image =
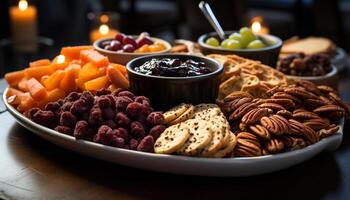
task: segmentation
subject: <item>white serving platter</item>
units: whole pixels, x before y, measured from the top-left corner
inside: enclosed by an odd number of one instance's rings
[[[204,176],[221,177],[233,177],[248,176],[264,174],[288,168],[308,160],[323,151],[334,151],[340,146],[343,136],[343,127],[344,123],[342,120],[340,130],[332,136],[325,138],[314,144],[299,150],[277,154],[257,157],[235,158],[206,158],[190,157],[174,155],[163,155],[151,153],[147,153],[112,147],[83,140],[76,140],[74,137],[60,133],[35,123],[27,118],[7,103],[6,98],[7,88],[3,95],[3,100],[8,111],[16,120],[20,124],[35,134],[48,141],[69,150],[88,156],[118,164],[141,169],[177,174]]]

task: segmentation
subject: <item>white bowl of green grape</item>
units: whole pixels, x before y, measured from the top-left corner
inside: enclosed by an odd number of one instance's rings
[[[258,60],[265,64],[273,67],[276,65],[281,47],[283,43],[281,39],[273,35],[267,34],[256,34],[250,29],[246,27],[242,27],[239,31],[225,31],[225,40],[221,40],[216,32],[213,32],[201,35],[198,39],[198,43],[201,49],[204,54],[233,54],[244,57],[249,59]]]

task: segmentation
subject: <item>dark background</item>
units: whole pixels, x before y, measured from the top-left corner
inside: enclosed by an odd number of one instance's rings
[[[38,27],[40,36],[48,37],[54,40],[54,45],[41,50],[38,54],[22,56],[14,55],[11,51],[11,45],[0,44],[0,75],[7,71],[22,68],[30,60],[46,57],[51,58],[58,53],[61,46],[85,44],[89,43],[89,32],[91,25],[87,17],[88,12],[114,11],[120,14],[118,25],[120,31],[130,34],[137,34],[144,31],[150,32],[154,36],[163,38],[171,42],[177,38],[196,40],[200,34],[213,31],[198,9],[199,0],[71,0],[29,0],[29,3],[36,6],[38,10]],[[250,26],[250,19],[255,16],[262,16],[270,29],[271,33],[285,39],[297,35],[301,37],[310,36],[323,36],[331,38],[337,45],[348,51],[350,50],[350,0],[231,0],[208,0],[218,18],[225,30],[236,30],[243,26]],[[11,36],[8,11],[10,6],[16,5],[19,1],[7,0],[0,0],[0,40]]]

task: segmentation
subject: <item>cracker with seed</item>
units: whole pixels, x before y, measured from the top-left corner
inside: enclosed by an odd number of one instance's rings
[[[237,143],[237,139],[235,135],[231,132],[229,132],[229,141],[226,146],[221,149],[214,154],[213,157],[220,158],[226,156],[228,153],[232,152]]]
[[[192,105],[190,105],[190,107],[183,113],[177,118],[173,120],[168,123],[170,125],[179,124],[177,123],[183,122],[193,117],[194,113],[194,108],[196,108]]]
[[[181,104],[177,106],[172,108],[166,112],[164,113],[163,114],[163,115],[165,119],[165,123],[167,124],[172,121],[179,117],[180,116],[187,110],[191,107],[191,104],[189,104],[181,103]]]
[[[154,147],[155,153],[164,154],[170,154],[177,151],[179,149],[183,146],[190,136],[190,133],[188,127],[183,124],[180,123],[169,127],[162,133],[156,141],[154,145]]]
[[[195,125],[196,121],[196,119],[192,119],[191,121],[186,123],[188,126],[190,130],[190,136],[186,142],[177,152],[179,154],[192,156],[198,154],[200,150],[209,144],[213,136],[213,132],[210,128],[209,126],[203,126],[203,122],[201,121],[198,122],[198,125]],[[190,123],[194,123],[191,127]]]

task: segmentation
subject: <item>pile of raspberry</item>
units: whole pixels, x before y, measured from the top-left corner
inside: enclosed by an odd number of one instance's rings
[[[61,133],[73,136],[77,139],[83,139],[110,146],[146,152],[154,152],[153,146],[154,142],[165,129],[164,120],[164,115],[160,112],[155,112],[151,106],[150,101],[146,96],[136,96],[129,91],[116,91],[112,92],[106,89],[101,89],[94,95],[90,92],[85,91],[81,93],[71,92],[67,97],[56,102],[52,102],[47,104],[44,109],[33,108],[27,113],[27,117],[37,123],[55,130]]]

